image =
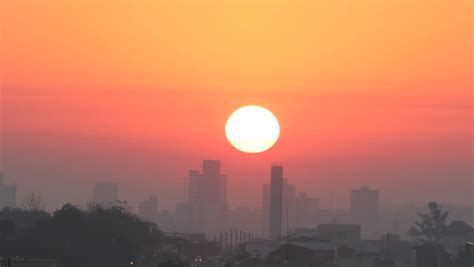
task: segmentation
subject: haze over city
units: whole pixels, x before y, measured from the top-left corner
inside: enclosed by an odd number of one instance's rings
[[[44,193],[52,209],[65,201],[87,201],[90,197],[90,189],[95,182],[106,180],[117,182],[127,189],[120,192],[123,199],[138,200],[147,191],[159,193],[163,207],[172,207],[182,196],[187,169],[198,168],[202,159],[220,159],[229,178],[231,205],[256,205],[261,184],[268,178],[268,165],[282,161],[292,182],[323,198],[334,192],[336,206],[348,206],[347,192],[355,186],[370,184],[385,192],[386,204],[425,200],[434,196],[442,202],[464,205],[472,204],[472,48],[471,5],[467,2],[420,4],[390,2],[367,5],[352,5],[321,3],[298,5],[257,4],[251,8],[246,4],[141,4],[93,3],[56,4],[6,1],[2,13],[3,35],[2,130],[3,142],[2,169],[20,188],[20,192],[38,191]],[[229,145],[224,134],[225,121],[236,108],[249,104],[261,105],[275,113],[281,124],[281,139],[270,151],[258,155],[241,154]],[[241,16],[246,20],[234,21]]]
[[[0,4],[1,41],[0,140],[0,169],[4,191],[0,207],[19,207],[38,196],[44,211],[51,213],[69,203],[84,209],[94,202],[124,201],[132,213],[155,223],[162,232],[206,233],[208,240],[233,227],[259,237],[276,240],[295,229],[316,227],[320,224],[360,224],[362,238],[374,238],[389,232],[406,239],[418,212],[434,201],[450,212],[452,220],[474,225],[473,92],[474,85],[473,6],[471,1],[259,1],[252,3],[244,1],[221,2],[203,1],[72,1],[6,1]],[[283,170],[276,183],[282,188],[279,194],[272,191],[272,174],[277,166]],[[276,215],[270,214],[273,193],[280,197]],[[208,215],[192,215],[192,202]],[[273,215],[282,224],[271,234]],[[250,106],[250,110],[231,119],[238,110]],[[318,209],[318,215],[304,217],[305,212]],[[353,200],[359,189],[364,200]],[[216,223],[223,213],[226,221]],[[144,216],[151,209],[154,218]]]

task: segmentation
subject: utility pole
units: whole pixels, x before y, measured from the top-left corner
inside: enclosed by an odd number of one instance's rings
[[[237,248],[238,245],[238,230],[235,230],[235,242]]]
[[[286,250],[286,264],[288,267],[289,263],[289,231],[287,231]]]
[[[228,247],[228,233],[226,230],[225,235],[225,248],[227,251]]]
[[[389,260],[390,260],[390,233],[387,233],[386,236],[386,259]]]
[[[179,266],[182,266],[181,261],[181,242],[178,242],[178,256]]]
[[[223,234],[224,233],[220,232],[220,243],[221,251],[223,248]]]

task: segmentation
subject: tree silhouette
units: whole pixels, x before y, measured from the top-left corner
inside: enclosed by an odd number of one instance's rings
[[[15,225],[12,221],[8,220],[0,220],[0,241],[3,241],[8,238],[15,235]]]
[[[25,196],[21,204],[22,209],[29,211],[41,211],[45,209],[46,205],[46,203],[44,199],[40,193],[36,193],[32,192]]]
[[[435,202],[429,202],[428,207],[429,213],[417,213],[421,221],[415,222],[415,226],[411,227],[408,233],[411,236],[418,242],[423,241],[432,241],[437,242],[445,235],[447,227],[446,221],[448,216],[448,212],[441,210],[440,206]]]
[[[15,232],[18,234],[22,234],[27,231],[31,229],[36,225],[42,221],[47,221],[51,219],[51,215],[47,212],[38,210],[32,211],[28,211],[23,209],[6,207],[0,211],[0,220],[7,220],[12,222],[15,226]]]
[[[463,221],[452,221],[447,227],[446,232],[446,236],[463,239],[468,237],[468,235],[472,233],[474,230],[470,225]]]
[[[133,214],[124,206],[103,207],[96,205],[90,206],[86,209],[82,209],[70,204],[65,204],[62,208],[58,209],[51,215],[43,211],[16,209],[4,209],[0,211],[0,238],[15,235],[9,242],[0,242],[0,250],[4,255],[21,256],[29,258],[46,258],[57,259],[58,266],[71,267],[80,267],[84,266],[95,267],[129,266],[131,262],[143,264],[145,259],[156,259],[152,256],[159,250],[163,237],[156,225],[142,221]],[[16,231],[18,227],[22,231]]]

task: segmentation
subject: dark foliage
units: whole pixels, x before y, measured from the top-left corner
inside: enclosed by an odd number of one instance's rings
[[[82,210],[70,204],[66,205],[50,214],[40,211],[27,211],[19,209],[5,209],[0,212],[0,238],[9,236],[8,242],[0,242],[0,256],[19,256],[31,258],[43,258],[58,259],[58,266],[99,266],[103,267],[112,266],[128,266],[132,261],[137,262],[154,254],[157,250],[162,239],[161,233],[154,224],[141,221],[122,206],[116,206],[108,208],[100,206],[91,206],[86,210]]]
[[[0,221],[10,221],[15,225],[15,229],[16,233],[21,234],[32,229],[34,226],[43,221],[48,221],[51,219],[51,215],[44,211],[38,210],[28,211],[30,210],[20,209],[5,208],[0,211]]]
[[[467,237],[471,232],[472,234],[473,229],[470,225],[463,221],[453,221],[447,226],[445,235],[449,237],[460,238],[462,239]]]
[[[449,237],[463,239],[467,239],[473,232],[473,228],[463,221],[453,221],[449,224],[447,224],[448,212],[442,210],[440,206],[435,202],[430,202],[428,206],[429,213],[420,213],[418,214],[420,221],[416,222],[414,227],[411,228],[408,233],[417,241],[421,243],[428,241],[438,243],[442,238]]]
[[[430,202],[428,205],[429,213],[420,213],[418,214],[420,221],[416,222],[414,227],[409,230],[409,234],[417,240],[415,241],[437,241],[442,238],[446,231],[447,225],[446,221],[448,216],[448,212],[442,211],[439,205],[435,202]]]

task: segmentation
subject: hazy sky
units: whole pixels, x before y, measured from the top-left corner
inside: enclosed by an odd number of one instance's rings
[[[269,180],[269,168],[272,163],[284,163],[286,177],[301,190],[320,197],[325,206],[330,192],[334,193],[336,206],[348,206],[349,189],[367,184],[382,190],[384,204],[432,200],[460,204],[473,204],[473,88],[474,58],[473,1],[293,1],[237,2],[187,1],[151,3],[147,1],[5,1],[0,5],[1,40],[0,45],[1,57],[2,165],[7,181],[19,185],[19,195],[32,191],[43,192],[52,208],[66,201],[83,202],[90,198],[93,183],[101,181],[119,181],[121,198],[135,202],[155,192],[160,196],[160,207],[171,207],[184,197],[184,183],[188,168],[200,168],[202,159],[222,159],[224,172],[230,176],[230,205],[261,205],[261,185]],[[281,138],[272,150],[256,155],[245,154],[234,149],[225,139],[224,126],[227,118],[236,108],[248,104],[261,105],[271,110],[280,120]]]

